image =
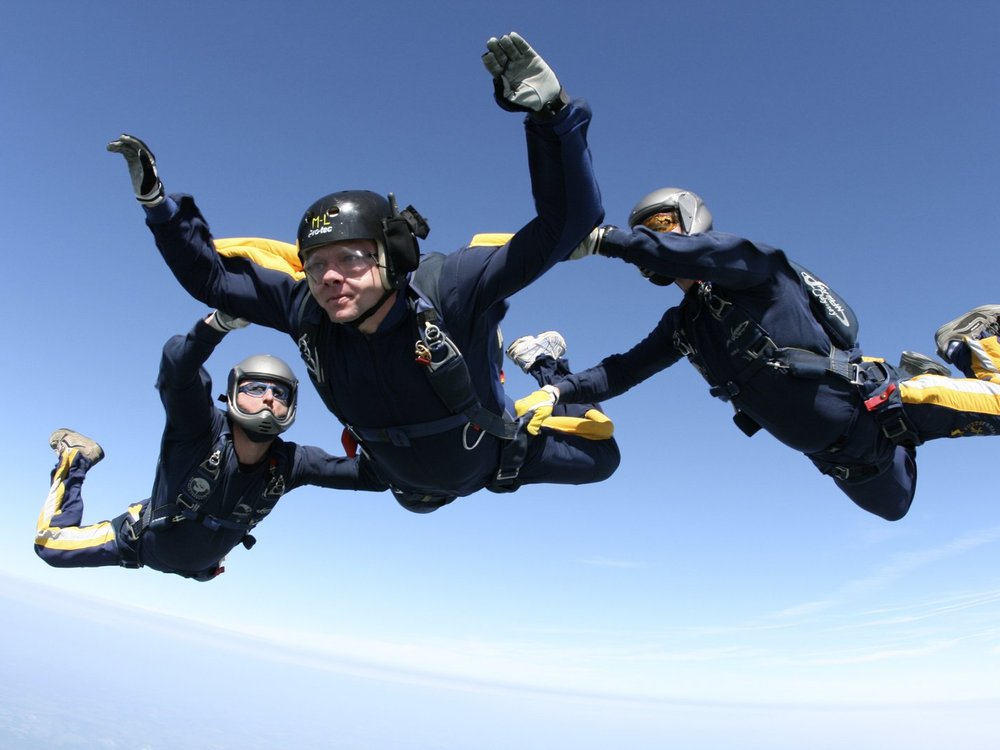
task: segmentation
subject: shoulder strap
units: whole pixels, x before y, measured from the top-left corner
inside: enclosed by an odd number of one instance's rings
[[[428,253],[421,256],[419,266],[412,274],[410,279],[409,288],[436,310],[441,310],[441,300],[439,282],[446,256],[440,253]]]
[[[239,503],[224,520],[230,524],[229,528],[242,528],[251,529],[259,523],[271,512],[278,501],[285,493],[287,485],[286,479],[287,473],[287,453],[278,445],[273,445],[267,459],[268,480],[262,490],[246,502]]]
[[[319,308],[309,291],[303,297],[299,305],[298,312],[299,327],[297,344],[301,358],[306,367],[309,377],[328,410],[335,415],[342,424],[347,424],[342,414],[339,410],[334,399],[332,389],[323,369],[320,354],[327,336],[329,322],[322,315],[317,323],[309,314],[310,306]]]
[[[198,515],[202,506],[215,492],[222,469],[228,462],[233,450],[228,423],[223,429],[210,450],[208,455],[199,465],[195,467],[182,484],[175,503],[178,514],[190,519]]]
[[[505,414],[499,416],[483,407],[474,389],[468,367],[460,350],[448,335],[440,314],[440,298],[439,281],[445,258],[443,254],[433,253],[422,257],[420,266],[413,275],[408,290],[411,305],[416,315],[419,339],[416,346],[433,390],[452,413],[465,415],[471,424],[484,431],[506,440],[512,440],[517,432],[517,423]]]
[[[146,514],[143,524],[153,527],[163,526],[186,520],[199,522],[211,529],[225,528],[248,531],[266,517],[286,490],[287,457],[285,452],[272,450],[267,458],[269,477],[261,492],[239,504],[225,518],[210,514],[202,509],[203,503],[214,495],[222,470],[227,464],[233,452],[229,426],[226,425],[213,445],[208,455],[189,475],[182,484],[176,500]]]

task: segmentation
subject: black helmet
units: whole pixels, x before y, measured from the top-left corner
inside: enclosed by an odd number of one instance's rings
[[[386,198],[372,191],[353,190],[334,193],[317,200],[307,209],[298,227],[297,240],[299,258],[304,263],[310,251],[337,241],[365,239],[376,242],[378,263],[382,285],[387,290],[395,290],[407,273],[416,269],[419,262],[419,246],[417,240],[427,237],[430,228],[422,217],[411,205],[399,213],[392,193]]]
[[[666,211],[676,211],[680,220],[683,233],[688,235],[705,232],[712,229],[712,215],[702,199],[696,193],[679,188],[668,187],[656,190],[643,197],[634,207],[629,217],[629,226],[633,228],[654,214]]]
[[[294,421],[296,415],[297,393],[298,382],[291,368],[282,360],[276,357],[264,354],[250,356],[239,363],[229,372],[226,397],[229,417],[245,431],[252,440],[263,441],[271,439],[288,429]],[[288,410],[284,418],[278,419],[270,409],[263,409],[257,413],[249,414],[241,410],[236,403],[239,384],[246,379],[258,379],[285,384],[289,389]]]

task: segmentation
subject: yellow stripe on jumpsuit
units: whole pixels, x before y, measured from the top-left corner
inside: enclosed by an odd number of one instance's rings
[[[972,355],[971,378],[953,378],[927,374],[899,382],[900,395],[907,414],[924,440],[976,436],[1000,436],[1000,343],[995,335],[979,340],[965,340]]]
[[[79,526],[83,514],[82,483],[91,464],[77,449],[63,451],[52,475],[50,489],[38,518],[35,540],[35,552],[53,567],[95,567],[121,564],[116,535],[117,530],[126,516],[137,519],[142,507],[141,502],[130,506],[126,513],[112,520],[85,526]]]

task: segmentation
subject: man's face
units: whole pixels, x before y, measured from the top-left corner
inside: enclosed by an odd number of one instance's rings
[[[287,416],[289,408],[290,390],[286,384],[280,382],[257,378],[240,380],[237,389],[236,404],[241,411],[246,414],[255,414],[265,409],[270,410],[274,417],[280,420]]]
[[[310,290],[313,296],[334,323],[350,323],[375,305],[384,293],[377,266],[377,246],[373,240],[360,239],[335,242],[317,249],[310,253],[304,265]]]

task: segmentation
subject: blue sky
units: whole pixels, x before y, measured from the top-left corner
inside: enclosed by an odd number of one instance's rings
[[[893,525],[859,511],[804,459],[762,434],[748,441],[688,365],[681,363],[606,405],[624,453],[621,469],[603,485],[526,488],[511,496],[478,493],[429,516],[408,515],[387,496],[298,490],[261,526],[255,549],[233,551],[224,575],[207,586],[148,571],[48,569],[29,545],[52,465],[47,435],[64,424],[100,438],[109,456],[86,480],[87,521],[109,518],[147,495],[163,418],[153,387],[161,345],[207,311],[178,288],[154,249],[120,157],[104,152],[105,143],[124,131],[144,137],[155,151],[167,190],[194,193],[217,236],[261,235],[290,241],[302,210],[321,194],[352,187],[394,192],[430,219],[428,250],[451,251],[478,231],[514,231],[533,215],[520,117],[497,109],[480,58],[486,38],[517,29],[551,63],[570,94],[587,97],[596,113],[589,136],[609,223],[623,224],[637,198],[664,184],[694,188],[710,203],[718,228],[780,247],[838,288],[859,314],[865,351],[895,360],[902,348],[932,352],[936,326],[975,305],[995,302],[999,9],[986,2],[622,2],[608,8],[565,2],[71,3],[45,1],[8,7],[0,32],[1,172],[7,269],[0,300],[8,393],[5,502],[0,507],[0,660],[10,670],[0,693],[0,743],[7,747],[302,748],[742,747],[991,747],[1000,727],[1000,511],[991,480],[998,443],[949,440],[921,448],[918,494],[909,516]],[[512,300],[506,338],[556,328],[565,334],[577,370],[642,339],[679,293],[650,286],[625,264],[598,258],[561,266]],[[208,367],[217,383],[246,354],[270,351],[302,370],[290,339],[253,327],[228,336]],[[340,429],[307,387],[290,439],[337,450]],[[507,372],[513,395],[533,388],[526,375]]]

